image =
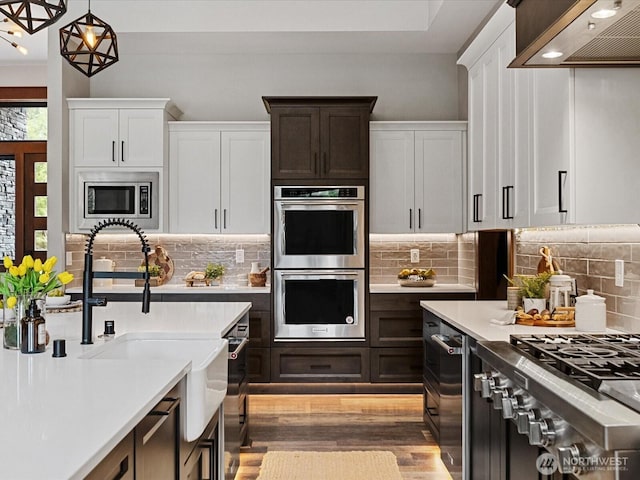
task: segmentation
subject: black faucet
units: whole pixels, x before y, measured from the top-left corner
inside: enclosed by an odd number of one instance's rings
[[[143,231],[136,225],[130,221],[123,219],[112,218],[101,222],[92,228],[86,247],[84,258],[83,283],[83,292],[82,299],[83,307],[82,330],[82,339],[81,344],[92,344],[92,307],[97,306],[107,306],[107,299],[103,297],[93,297],[93,278],[145,278],[142,299],[142,313],[148,313],[150,304],[150,292],[148,264],[148,255],[150,248]],[[93,272],[93,243],[96,236],[102,229],[112,226],[119,226],[128,228],[137,234],[141,242],[145,268],[145,272]]]

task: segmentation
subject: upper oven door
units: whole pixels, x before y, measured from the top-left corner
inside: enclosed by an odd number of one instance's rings
[[[314,200],[276,200],[274,204],[274,261],[276,269],[287,268],[365,268],[364,243],[364,202],[360,200]]]

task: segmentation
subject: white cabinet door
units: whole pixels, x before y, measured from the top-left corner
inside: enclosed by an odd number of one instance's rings
[[[119,124],[118,120],[119,114],[117,109],[76,109],[70,110],[71,126],[71,151],[73,163],[77,167],[118,167],[119,151]]]
[[[72,125],[72,150],[73,160],[76,167],[164,167],[164,109],[71,109]]]
[[[121,166],[136,167],[163,167],[164,161],[164,111],[159,109],[121,109],[119,113],[119,135],[118,156]]]
[[[570,200],[572,194],[569,181],[571,175],[569,171],[573,149],[572,74],[571,69],[534,69],[531,73],[531,96],[532,108],[530,131],[532,143],[532,155],[530,159],[530,221],[532,226],[558,225],[573,221],[568,214],[571,210]]]
[[[221,228],[220,181],[221,163],[220,150],[220,131],[202,130],[204,131],[190,131],[170,132],[170,190],[169,194],[170,216],[170,232],[175,233],[219,233]]]
[[[406,233],[415,231],[414,180],[414,131],[370,131],[370,183],[371,187],[370,206],[370,233]]]
[[[415,131],[415,204],[417,209],[416,226],[416,232],[425,232],[458,233],[463,231],[463,209],[462,166],[464,158],[463,147],[463,133],[459,131]]]
[[[222,168],[221,183],[222,207],[222,223],[221,227],[223,233],[270,233],[270,131],[251,131],[247,132],[239,131],[222,131],[221,136]]]

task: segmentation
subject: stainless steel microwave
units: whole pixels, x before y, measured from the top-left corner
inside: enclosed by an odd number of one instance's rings
[[[123,218],[131,221],[143,229],[159,229],[158,195],[159,185],[159,172],[111,172],[102,170],[81,172],[78,176],[79,207],[78,212],[78,228],[83,229],[89,229],[102,220],[110,218]]]

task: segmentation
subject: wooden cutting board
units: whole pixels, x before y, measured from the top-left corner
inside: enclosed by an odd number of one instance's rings
[[[575,327],[575,320],[571,319],[567,320],[544,320],[526,319],[516,318],[516,324],[529,326],[552,327]]]

